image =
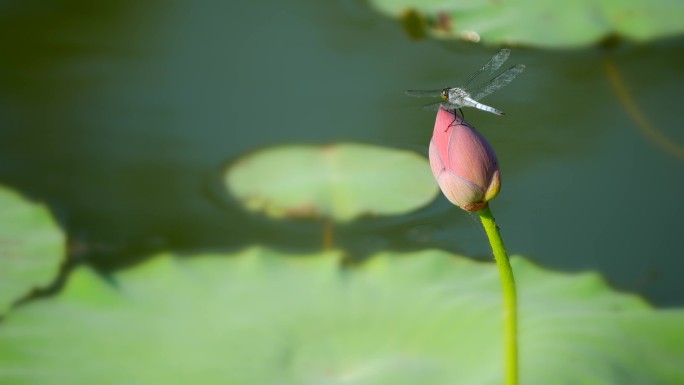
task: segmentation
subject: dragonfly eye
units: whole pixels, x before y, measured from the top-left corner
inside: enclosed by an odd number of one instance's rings
[[[447,100],[448,98],[448,89],[443,89],[441,93],[441,97],[443,100]]]

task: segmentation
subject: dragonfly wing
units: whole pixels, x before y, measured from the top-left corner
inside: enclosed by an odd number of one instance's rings
[[[500,68],[503,63],[507,60],[510,54],[510,49],[502,49],[496,54],[480,69],[471,75],[466,80],[463,84],[463,88],[467,88],[468,85],[473,83],[473,82],[477,83],[476,80],[480,78],[484,75],[490,74],[494,72]]]
[[[468,91],[474,100],[478,101],[513,81],[518,75],[524,71],[526,65],[519,64],[512,67],[490,81],[473,88],[473,89]]]
[[[424,106],[423,105],[423,109],[432,111],[436,111],[439,110],[440,106],[444,105],[446,109],[449,103],[437,102],[435,103],[431,103]]]
[[[442,93],[442,92],[441,88],[440,90],[407,90],[405,93],[410,96],[421,97],[440,97]]]

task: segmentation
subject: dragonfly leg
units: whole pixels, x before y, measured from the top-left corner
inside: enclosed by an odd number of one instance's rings
[[[456,109],[453,110],[454,114],[454,120],[449,124],[445,130],[445,133],[449,128],[464,124],[463,123],[464,117],[464,116],[463,112],[461,108],[458,108],[458,110],[461,114],[461,121],[457,124],[455,124],[459,117],[457,113],[456,114]]]

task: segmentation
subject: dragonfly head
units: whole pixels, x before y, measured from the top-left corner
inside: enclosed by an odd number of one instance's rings
[[[442,90],[441,94],[441,98],[443,101],[447,101],[448,99],[449,88],[446,88]]]

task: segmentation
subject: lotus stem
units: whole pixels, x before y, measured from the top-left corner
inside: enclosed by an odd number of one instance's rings
[[[504,332],[505,362],[505,385],[518,385],[518,355],[517,332],[517,302],[515,282],[512,269],[497,225],[488,205],[482,209],[477,211],[491,245],[495,260],[499,270],[503,293],[503,310]]]

